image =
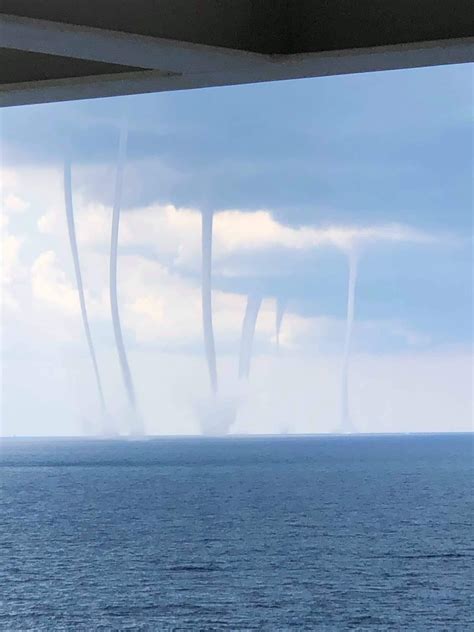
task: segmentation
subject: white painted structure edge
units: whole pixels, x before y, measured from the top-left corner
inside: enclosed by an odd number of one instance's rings
[[[0,45],[4,48],[131,66],[137,66],[141,70],[71,78],[3,84],[0,88],[0,107],[9,106],[177,90],[281,80],[462,63],[474,62],[474,38],[454,39],[316,53],[284,55],[267,55],[100,29],[0,14]]]
[[[241,69],[252,64],[272,63],[268,56],[250,52],[215,47],[179,41],[56,22],[14,16],[0,13],[0,47],[19,50],[136,67],[142,69],[159,70],[166,73],[203,72],[214,70],[226,70]]]

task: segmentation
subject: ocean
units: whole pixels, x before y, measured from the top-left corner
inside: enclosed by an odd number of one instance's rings
[[[467,631],[473,624],[471,595],[473,586],[473,435],[396,435],[386,436],[211,438],[164,438],[144,440],[6,439],[1,442],[0,631],[148,630],[152,631],[285,630]]]

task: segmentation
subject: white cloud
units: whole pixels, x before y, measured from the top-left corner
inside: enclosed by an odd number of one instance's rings
[[[12,169],[0,168],[0,186],[2,197],[7,195],[9,190],[18,187],[19,180],[18,175],[18,170]]]
[[[124,326],[134,340],[141,344],[157,344],[175,349],[191,346],[200,346],[202,342],[201,292],[198,280],[187,278],[177,273],[172,273],[163,264],[138,255],[123,255],[119,260],[119,296],[122,319]],[[68,277],[56,253],[51,250],[40,254],[33,264],[31,271],[32,294],[38,308],[44,307],[67,319],[79,320],[79,304],[75,284]],[[280,336],[281,349],[296,350],[304,347],[315,349],[327,338],[341,338],[344,324],[336,319],[321,317],[302,317],[289,309],[284,318]],[[238,349],[247,296],[238,293],[215,291],[213,295],[213,312],[215,332],[218,347],[232,345]],[[110,323],[110,312],[106,274],[96,280],[94,292],[86,291],[86,302],[91,323],[97,320]],[[262,303],[256,326],[256,346],[267,346],[275,343],[275,308],[274,299],[265,299]],[[84,271],[87,276],[97,269],[106,270],[108,261],[107,255],[96,255]]]
[[[62,208],[63,203],[62,172],[54,167],[27,166],[20,169],[10,169],[0,170],[0,180],[2,187],[2,205],[13,212],[23,212],[27,209],[32,216],[51,208],[58,209]]]
[[[37,300],[45,302],[59,309],[63,313],[67,315],[79,315],[79,302],[76,290],[68,280],[64,271],[59,265],[55,252],[50,250],[41,254],[34,262],[31,271],[31,278],[33,295]]]
[[[165,205],[155,205],[122,213],[120,232],[121,248],[134,247],[137,253],[143,248],[153,251],[157,261],[138,254],[119,256],[119,288],[123,323],[139,343],[195,344],[201,337],[201,300],[198,282],[178,272],[194,271],[200,266],[201,216],[199,210]],[[409,227],[394,225],[361,228],[347,227],[316,228],[309,226],[295,228],[278,223],[268,211],[247,212],[229,210],[216,213],[214,219],[214,259],[220,272],[225,271],[227,258],[240,253],[263,252],[278,248],[297,251],[330,246],[345,250],[355,243],[368,243],[376,240],[427,242],[431,237]],[[32,174],[28,171],[15,178],[11,173],[8,180],[22,187],[30,175],[33,191],[46,181],[49,191],[40,207],[46,211],[36,215],[37,229],[43,234],[53,237],[58,245],[54,250],[39,254],[31,265],[33,297],[66,316],[78,317],[78,301],[74,280],[68,278],[65,272],[69,265],[67,232],[59,171],[41,170]],[[78,239],[90,319],[109,320],[107,261],[110,233],[111,208],[97,203],[85,203],[80,191],[74,194],[74,202]],[[290,311],[284,321],[281,337],[281,346],[296,349],[309,342],[317,349],[326,337],[339,338],[342,334],[343,324],[333,319],[300,317]],[[218,342],[234,341],[237,346],[245,305],[245,297],[231,292],[214,292],[214,319]],[[274,338],[274,304],[264,300],[257,326],[257,341],[271,343]],[[19,249],[19,243],[11,241],[10,250]],[[172,273],[167,266],[170,262],[177,271]]]
[[[139,343],[157,343],[161,345],[172,346],[200,345],[202,341],[201,291],[198,279],[192,279],[171,271],[161,263],[138,255],[122,255],[119,259],[119,296],[124,325]],[[246,296],[238,293],[215,291],[213,295],[213,313],[216,337],[219,343],[226,344],[230,341],[238,345],[246,303]],[[312,326],[312,321],[289,312],[285,319],[281,337],[282,346],[290,347],[304,336]],[[274,340],[275,317],[273,299],[263,301],[257,324],[257,337],[268,344]],[[94,267],[105,269],[108,261],[106,255],[95,255]],[[107,293],[107,279],[103,278],[104,285],[98,292],[103,296]],[[109,318],[108,310],[94,312],[97,316]]]
[[[376,226],[331,226],[319,228],[311,226],[292,227],[284,225],[274,219],[268,210],[249,212],[237,210],[224,210],[215,213],[213,232],[213,258],[217,265],[229,256],[281,249],[299,251],[331,247],[347,252],[354,248],[381,242],[427,244],[436,241],[433,236],[412,227],[399,224],[388,224]],[[201,236],[201,212],[195,209],[156,204],[143,208],[132,209],[122,213],[120,228],[120,244],[125,247],[131,246],[151,249],[157,257],[171,260],[175,266],[188,268],[199,265]],[[111,208],[100,204],[84,204],[78,195],[75,205],[78,239],[85,246],[108,246],[110,239]],[[52,233],[63,228],[55,210],[51,210],[39,220],[40,231]]]
[[[38,301],[45,303],[66,316],[79,316],[80,312],[78,294],[76,286],[68,277],[55,251],[50,250],[40,254],[35,260],[31,268],[31,280],[33,297]],[[85,295],[88,312],[92,317],[101,318],[108,318],[108,313],[106,293],[106,287],[97,295],[85,289]]]
[[[5,308],[12,310],[18,310],[18,299],[16,295],[15,285],[25,277],[25,269],[21,261],[21,249],[24,242],[24,238],[11,234],[9,227],[9,220],[8,215],[0,215],[0,305]]]
[[[200,268],[201,216],[199,210],[168,205],[153,205],[122,212],[119,240],[123,250],[119,258],[119,291],[123,321],[137,341],[176,344],[196,343],[201,337],[201,313],[199,281],[183,274]],[[228,268],[226,261],[238,254],[265,252],[277,249],[301,251],[322,247],[334,247],[345,251],[354,245],[382,241],[423,243],[432,240],[430,236],[410,227],[395,224],[363,227],[337,226],[317,228],[311,226],[293,227],[281,224],[267,211],[245,212],[237,210],[226,210],[214,214],[214,260],[220,273],[233,267]],[[31,267],[31,285],[34,299],[67,316],[78,317],[78,299],[70,265],[60,169],[43,168],[8,172],[6,177],[10,206],[19,208],[28,204],[40,233],[52,237],[51,249],[36,256]],[[73,194],[80,255],[89,314],[91,318],[109,321],[110,315],[108,295],[108,252],[110,237],[111,208],[97,203],[87,203],[80,189]],[[327,318],[305,318],[290,311],[284,321],[281,337],[281,346],[295,349],[310,341],[317,349],[325,338],[339,338],[342,334],[343,323]],[[236,293],[215,291],[213,297],[216,334],[219,342],[238,341],[245,305],[245,297]],[[274,304],[264,300],[257,324],[257,341],[272,342],[274,335]],[[399,337],[415,343],[418,332],[403,332],[403,323],[381,324],[391,330],[399,329]],[[21,240],[11,235],[8,242],[8,260],[17,261]],[[29,200],[19,202],[19,189],[29,192]]]
[[[29,207],[29,203],[17,195],[12,193],[9,193],[3,198],[2,203],[2,212],[7,213],[21,213],[25,211]]]
[[[155,205],[123,212],[120,226],[119,295],[121,312],[137,389],[150,433],[198,432],[195,404],[209,392],[203,355],[186,352],[185,346],[202,347],[201,301],[199,279],[187,273],[200,269],[201,217],[199,210]],[[287,310],[281,333],[282,351],[278,357],[269,355],[275,328],[275,301],[264,299],[257,323],[256,350],[248,392],[242,394],[236,380],[238,349],[246,298],[242,293],[216,291],[213,295],[215,326],[222,391],[242,399],[234,431],[277,432],[283,428],[295,432],[331,431],[337,426],[340,383],[340,357],[326,354],[328,340],[340,349],[345,322],[325,317],[307,318]],[[77,293],[71,267],[59,169],[31,169],[5,176],[8,213],[3,213],[2,286],[11,290],[26,271],[30,271],[33,309],[22,303],[24,346],[28,351],[39,337],[45,346],[75,341],[74,352],[83,354],[76,361],[84,377],[85,406],[93,416],[96,404],[87,351],[82,335]],[[364,430],[427,430],[465,428],[469,397],[465,356],[440,351],[436,354],[361,356],[356,353],[351,361],[351,403],[357,425]],[[281,224],[266,210],[249,213],[228,209],[214,215],[214,258],[221,272],[232,257],[252,262],[250,255],[284,249],[284,256],[330,246],[345,252],[358,245],[381,242],[429,244],[434,238],[410,227],[393,224],[361,227],[292,227]],[[108,252],[110,237],[111,207],[85,201],[79,190],[74,196],[79,245],[87,303],[110,401],[121,401],[122,385],[111,334],[108,292]],[[356,324],[356,339],[397,337],[415,348],[428,342],[420,333],[397,321],[371,321]],[[15,420],[15,379],[34,380],[34,374],[18,362],[15,375],[8,383],[11,418]],[[43,374],[36,404],[41,407],[41,396],[64,388],[64,374],[51,381]],[[74,402],[64,396],[59,410],[49,403],[43,414],[63,419]],[[22,235],[12,231],[16,221],[30,221],[28,249],[22,248]],[[31,260],[27,267],[20,257],[25,249]]]
[[[11,216],[24,212],[28,206],[27,202],[14,192],[18,184],[18,179],[14,170],[0,169],[0,176],[0,301],[0,305],[4,308],[15,311],[18,309],[18,297],[16,296],[15,285],[24,278],[25,271],[21,261],[21,250],[24,243],[24,236],[12,233]]]
[[[403,225],[391,224],[376,226],[361,227],[343,226],[332,226],[321,228],[303,226],[296,228],[283,225],[276,221],[268,211],[259,211],[252,213],[244,213],[240,211],[225,211],[216,215],[214,222],[215,227],[216,255],[247,250],[261,250],[278,247],[293,250],[306,250],[321,247],[334,247],[346,251],[355,246],[381,241],[404,242],[425,242],[431,240],[425,233]]]

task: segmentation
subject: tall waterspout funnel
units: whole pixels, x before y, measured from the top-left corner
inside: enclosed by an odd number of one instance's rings
[[[89,324],[82,277],[76,234],[72,194],[72,186],[71,163],[69,156],[64,159],[64,187],[65,207],[69,241],[74,267],[76,284],[79,300],[81,316],[85,335],[93,368],[100,407],[101,417],[101,431],[103,435],[113,434],[113,429],[110,423],[106,408],[101,378]]]
[[[203,331],[205,352],[212,394],[215,396],[218,390],[218,382],[215,344],[213,326],[212,303],[212,244],[213,222],[213,212],[203,210],[202,215],[202,311]]]
[[[218,395],[219,388],[213,323],[212,300],[212,250],[213,228],[213,211],[203,210],[201,215],[202,221],[202,316],[205,353],[209,376],[211,392],[211,398],[200,405],[199,415],[201,428],[204,435],[224,435],[228,433],[235,420],[236,409],[234,400]]]
[[[341,422],[340,429],[342,433],[350,434],[355,431],[350,415],[349,404],[349,391],[348,379],[349,361],[352,339],[354,321],[355,303],[355,296],[358,267],[358,254],[353,248],[348,255],[349,273],[348,284],[347,307],[346,329],[343,355],[341,389]]]
[[[251,361],[256,324],[259,311],[261,306],[262,298],[261,293],[252,293],[248,295],[245,314],[243,320],[239,360],[239,369],[238,374],[240,379],[244,378],[248,379],[250,372]]]
[[[132,417],[130,426],[132,434],[139,435],[144,434],[144,425],[137,407],[135,390],[124,343],[119,312],[117,293],[117,267],[118,245],[119,228],[123,183],[123,175],[126,156],[128,132],[128,128],[125,118],[120,128],[119,147],[115,187],[112,221],[110,258],[110,300],[114,335],[120,366]]]

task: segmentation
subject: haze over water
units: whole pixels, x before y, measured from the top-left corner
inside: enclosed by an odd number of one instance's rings
[[[9,439],[1,441],[1,545],[0,584],[3,597],[0,606],[0,630],[21,630],[468,630],[472,621],[469,599],[472,585],[472,482],[473,478],[472,435],[442,435],[188,439],[162,439],[143,441],[116,441],[49,439]]]

